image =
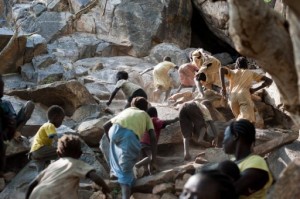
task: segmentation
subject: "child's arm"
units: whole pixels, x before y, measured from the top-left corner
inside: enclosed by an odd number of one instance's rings
[[[111,102],[117,93],[121,88],[115,88],[113,92],[112,92],[108,101],[106,104],[108,107],[111,103]]]
[[[168,125],[172,124],[178,121],[179,121],[179,117],[177,117],[171,120],[165,120],[164,119],[162,128],[164,128]]]
[[[93,170],[91,171],[85,176],[95,182],[96,184],[102,187],[102,188],[103,193],[109,193],[111,190],[110,189],[103,179]]]
[[[27,190],[25,199],[29,199],[30,196],[34,188],[38,185],[38,181],[36,177],[30,184]]]
[[[104,131],[107,136],[107,137],[109,141],[109,129],[111,128],[112,124],[112,122],[111,121],[107,121],[106,124],[105,122],[103,126],[104,130]]]

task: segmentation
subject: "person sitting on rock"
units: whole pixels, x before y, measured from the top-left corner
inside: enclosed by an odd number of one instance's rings
[[[187,182],[185,184],[182,192],[180,195],[179,199],[238,199],[238,196],[235,190],[235,189],[234,185],[232,181],[228,176],[221,173],[220,171],[216,170],[203,170],[199,173],[195,174],[189,178]]]
[[[116,80],[117,82],[114,90],[110,96],[110,97],[106,105],[109,106],[117,93],[120,89],[122,90],[125,95],[127,99],[127,104],[126,102],[125,108],[126,108],[130,107],[132,99],[135,97],[143,97],[146,99],[147,99],[147,95],[146,93],[140,86],[129,81],[128,80],[128,73],[125,71],[119,71],[116,76]]]
[[[57,157],[56,148],[52,146],[54,140],[57,140],[57,135],[56,128],[60,127],[63,121],[65,116],[65,112],[64,111],[61,107],[56,105],[52,105],[48,110],[47,114],[48,120],[48,122],[43,124],[39,129],[34,138],[29,155],[29,159],[30,157],[35,162],[37,169],[38,173],[39,172],[45,168],[47,160],[48,161],[57,159]]]
[[[195,82],[194,80],[195,76],[199,69],[193,61],[192,52],[190,54],[190,63],[188,63],[180,65],[180,66],[178,70],[180,81],[180,85],[176,92],[177,94],[183,88],[192,87],[192,92],[194,92],[196,88]]]
[[[103,126],[106,134],[108,135],[110,142],[110,153],[109,157],[111,172],[112,175],[116,176],[121,187],[122,195],[122,199],[129,199],[131,194],[131,188],[135,181],[135,177],[133,171],[134,166],[138,162],[140,155],[141,147],[140,140],[144,133],[147,132],[150,138],[150,144],[152,147],[152,158],[151,162],[155,160],[156,150],[156,141],[153,124],[151,119],[149,115],[145,112],[148,108],[148,102],[145,98],[141,97],[135,97],[131,103],[131,107],[127,108],[104,124]],[[154,166],[157,163],[153,162]]]
[[[222,94],[225,99],[227,99],[227,94],[224,77],[226,76],[229,80],[229,104],[233,114],[237,120],[243,118],[255,123],[255,113],[254,104],[251,98],[251,94],[263,88],[271,85],[273,81],[269,78],[265,76],[249,70],[247,71],[248,65],[247,61],[245,57],[239,57],[236,61],[236,66],[235,64],[236,69],[232,70],[225,68],[220,68],[220,77],[222,84]],[[264,81],[261,85],[256,88],[251,88],[253,81],[259,82]]]
[[[102,188],[103,193],[107,193],[111,191],[105,182],[96,172],[94,168],[86,163],[79,159],[82,153],[81,148],[81,142],[78,136],[72,135],[63,135],[58,141],[57,150],[58,160],[52,163],[33,180],[30,184],[26,194],[26,199],[51,198],[62,198],[60,199],[68,198],[77,199],[79,198],[78,194],[79,182],[80,178],[89,178]]]
[[[267,192],[273,182],[273,178],[271,173],[265,160],[261,157],[257,155],[253,154],[252,149],[255,142],[255,137],[256,131],[254,125],[248,120],[244,119],[240,119],[240,120],[232,122],[226,129],[223,143],[225,154],[231,154],[235,156],[235,162],[238,166],[241,174],[240,178],[235,182],[235,186],[238,194],[243,196],[239,198],[266,198]]]
[[[149,174],[151,174],[153,169],[157,169],[156,166],[158,165],[151,165],[152,153],[151,147],[150,138],[148,133],[145,133],[141,139],[142,153],[142,157],[146,157],[134,165],[138,168],[145,165],[148,165],[148,170]],[[168,125],[172,124],[178,121],[180,119],[177,117],[171,120],[162,120],[159,118],[158,117],[157,109],[154,107],[150,107],[147,111],[148,115],[151,117],[154,127],[156,137],[156,141],[158,144],[159,137],[162,129],[163,129]],[[157,161],[152,161],[155,162]]]
[[[24,106],[19,110],[17,114],[16,114],[15,110],[12,105],[11,102],[2,99],[4,91],[4,82],[2,78],[2,75],[0,75],[0,131],[0,191],[4,188],[5,184],[5,182],[3,176],[5,168],[6,148],[6,147],[4,142],[10,140],[14,138],[15,140],[19,141],[21,137],[21,133],[20,132],[23,127],[30,118],[34,109],[35,106],[33,102],[31,101],[26,102]]]
[[[209,110],[204,104],[210,102],[201,102],[196,99],[192,101],[184,103],[181,107],[179,111],[179,117],[181,132],[183,137],[184,153],[184,160],[190,160],[191,156],[189,152],[189,143],[191,138],[193,138],[194,142],[204,147],[212,147],[211,143],[204,140],[204,137],[207,132],[208,125],[210,127],[214,137],[216,143],[217,142],[218,134],[216,129],[212,120],[211,114]]]
[[[153,70],[153,82],[155,90],[154,91],[154,101],[158,101],[159,98],[162,92],[165,92],[165,96],[164,101],[166,101],[167,100],[174,85],[173,86],[173,81],[171,76],[169,75],[169,71],[172,69],[178,69],[178,66],[171,62],[171,58],[169,57],[164,57],[163,62],[160,63],[153,67],[147,69],[140,73],[141,75],[151,70]]]

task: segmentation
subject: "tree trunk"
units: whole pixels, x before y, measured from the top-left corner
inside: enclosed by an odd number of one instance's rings
[[[249,57],[254,58],[264,70],[270,74],[278,87],[286,109],[291,115],[296,124],[300,127],[300,106],[299,99],[300,87],[298,81],[300,74],[299,64],[300,62],[300,51],[299,35],[300,31],[299,24],[299,14],[295,14],[292,11],[299,13],[299,6],[300,2],[291,0],[286,0],[287,4],[294,7],[290,14],[288,19],[290,23],[288,28],[287,22],[277,13],[271,9],[261,0],[228,0],[229,4],[229,13],[230,17],[229,26],[229,31],[236,49],[239,52],[243,55]],[[291,38],[290,34],[294,34],[295,35]]]

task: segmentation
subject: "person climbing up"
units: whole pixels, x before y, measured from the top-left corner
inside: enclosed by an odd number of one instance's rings
[[[31,116],[35,106],[33,102],[31,101],[27,101],[23,107],[16,113],[10,101],[4,100],[2,99],[4,92],[4,82],[1,74],[0,76],[0,131],[0,191],[4,188],[5,184],[5,179],[4,181],[3,175],[5,170],[6,154],[6,147],[4,142],[7,141],[12,140],[13,138],[18,141],[20,141],[21,135],[20,131],[24,126]]]
[[[194,64],[192,55],[193,51],[191,51],[189,55],[190,63],[186,63],[181,65],[180,66],[178,70],[180,81],[180,85],[176,92],[176,93],[180,92],[182,88],[192,87],[192,92],[194,92],[196,88],[195,82],[194,80],[195,76],[199,69],[195,63]]]
[[[111,172],[114,176],[116,176],[121,187],[122,195],[122,199],[129,199],[131,194],[131,188],[135,181],[133,170],[134,166],[138,161],[140,156],[141,147],[140,140],[144,133],[147,132],[150,138],[150,144],[152,147],[152,164],[156,165],[155,161],[156,159],[156,141],[153,124],[151,119],[149,115],[145,112],[148,108],[148,103],[146,99],[142,97],[135,97],[131,103],[131,107],[127,108],[107,122],[103,126],[106,134],[108,135],[110,142],[110,153],[109,157]]]
[[[226,68],[220,68],[220,77],[222,85],[222,94],[225,99],[227,99],[227,94],[224,77],[226,76],[229,81],[229,104],[232,111],[236,119],[246,119],[254,123],[255,123],[255,111],[254,104],[251,98],[251,94],[263,88],[271,85],[273,81],[269,78],[247,69],[248,67],[247,59],[244,57],[239,57],[236,61],[235,69],[231,70]],[[259,82],[264,81],[261,85],[255,88],[251,88],[253,81]]]
[[[237,121],[233,121],[226,129],[223,143],[225,154],[231,154],[235,156],[235,162],[238,166],[240,171],[240,177],[235,183],[237,193],[242,196],[240,198],[250,199],[251,198],[266,198],[268,191],[273,181],[272,175],[265,160],[261,157],[257,155],[253,154],[252,149],[255,143],[255,137],[256,131],[254,125],[249,120],[241,119]]]
[[[187,182],[185,184],[182,192],[179,197],[179,199],[238,199],[238,194],[236,193],[234,185],[231,179],[226,175],[217,170],[203,170],[199,173],[195,174],[189,178]]]
[[[179,117],[181,132],[183,137],[184,153],[184,160],[190,160],[191,156],[189,152],[189,143],[192,138],[195,142],[201,146],[206,147],[210,147],[213,145],[209,142],[204,140],[206,134],[209,126],[214,136],[215,144],[219,143],[218,142],[218,134],[213,122],[210,111],[205,104],[210,102],[206,101],[200,101],[197,99],[184,103],[179,110]]]
[[[204,52],[203,49],[196,49],[192,54],[193,62],[199,69],[195,76],[195,83],[198,89],[200,95],[204,96],[204,92],[203,87],[207,89],[216,90],[214,91],[219,91],[221,86],[221,83],[219,75],[219,70],[221,67],[221,62],[216,58]]]
[[[149,174],[151,174],[153,170],[157,169],[159,169],[155,167],[158,165],[151,165],[152,154],[150,138],[148,133],[145,133],[141,139],[141,143],[142,155],[143,159],[134,165],[138,168],[146,165],[147,165]],[[150,107],[147,111],[148,115],[151,117],[154,127],[156,138],[156,143],[158,143],[159,137],[162,129],[163,129],[167,126],[176,122],[179,121],[179,118],[177,117],[173,119],[169,120],[162,120],[159,118],[158,117],[157,109],[154,107]],[[152,162],[156,162],[155,160]]]
[[[140,73],[141,75],[149,71],[153,70],[153,81],[155,90],[154,91],[154,101],[158,101],[160,96],[162,92],[165,92],[165,97],[163,101],[165,101],[167,100],[174,85],[173,86],[173,81],[171,76],[169,74],[170,70],[174,69],[178,69],[178,66],[171,62],[171,58],[169,57],[164,57],[163,62],[160,63],[153,67],[151,67],[147,69]]]
[[[147,95],[146,93],[140,86],[129,81],[128,80],[128,73],[125,71],[119,71],[116,75],[116,85],[114,91],[112,92],[106,105],[109,106],[117,93],[120,89],[122,90],[125,95],[127,99],[127,104],[126,102],[125,108],[126,108],[130,107],[132,99],[135,97],[143,97],[146,99],[147,99]]]
[[[81,142],[78,136],[72,135],[63,135],[58,141],[57,150],[58,160],[52,163],[33,180],[30,184],[26,194],[26,199],[54,198],[61,199],[70,198],[74,199],[78,199],[79,180],[82,178],[89,178],[102,188],[103,193],[109,193],[110,189],[105,182],[96,172],[94,168],[86,163],[79,159],[82,153],[81,148]]]
[[[38,172],[42,171],[45,168],[47,161],[58,159],[57,158],[56,148],[52,146],[54,140],[57,140],[57,135],[56,128],[60,127],[62,123],[65,116],[65,112],[64,111],[61,107],[56,105],[51,105],[53,106],[49,107],[47,112],[48,122],[43,124],[39,129],[34,138],[29,155],[30,160],[31,159],[35,161],[34,162]]]

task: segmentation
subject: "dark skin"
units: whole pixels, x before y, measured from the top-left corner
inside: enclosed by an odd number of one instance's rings
[[[110,192],[111,191],[110,189],[102,178],[97,174],[95,170],[92,170],[86,174],[86,178],[88,178],[94,182],[99,186],[102,187],[102,190],[105,194]],[[25,199],[29,199],[30,196],[34,188],[38,185],[39,182],[36,177],[30,184],[27,190]],[[82,153],[81,149],[76,152],[74,151],[75,152],[69,155],[66,155],[62,154],[58,151],[57,150],[57,155],[60,157],[71,157],[75,159],[79,159]]]
[[[240,179],[235,182],[235,186],[238,194],[243,195],[250,195],[255,192],[263,188],[267,182],[268,182],[269,178],[268,172],[260,169],[253,168],[249,168],[242,172],[241,171],[241,175]],[[253,143],[250,143],[240,136],[231,134],[230,129],[228,126],[225,131],[225,134],[223,144],[225,153],[230,154],[234,154],[237,162],[238,162],[244,159],[252,153],[251,147]]]
[[[121,88],[115,88],[111,95],[110,96],[110,97],[107,103],[106,104],[108,107],[111,103],[111,102],[114,98],[117,93]]]

